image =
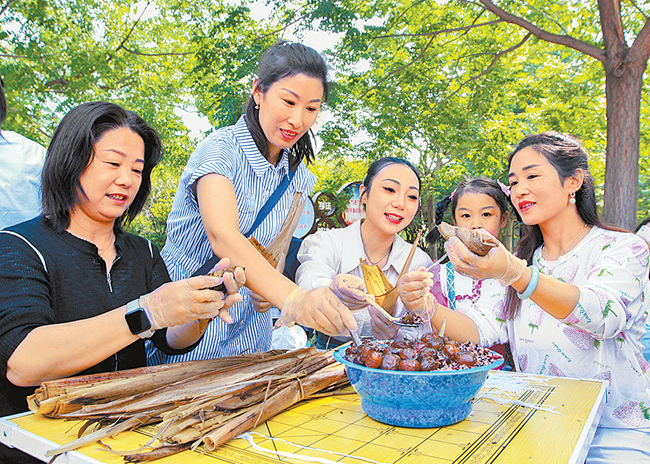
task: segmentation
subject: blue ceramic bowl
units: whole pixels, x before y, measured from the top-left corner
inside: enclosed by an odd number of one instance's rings
[[[347,375],[352,386],[361,397],[362,408],[367,415],[380,422],[401,427],[424,428],[445,426],[462,421],[471,413],[472,407],[470,402],[482,387],[490,370],[500,366],[504,360],[501,356],[489,365],[454,371],[425,371],[413,372],[385,370],[365,367],[352,363],[344,358],[348,343],[336,349],[333,354],[334,358],[345,366]]]

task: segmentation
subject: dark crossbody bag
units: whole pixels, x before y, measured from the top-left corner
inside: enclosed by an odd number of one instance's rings
[[[248,239],[252,234],[268,215],[285,192],[292,180],[295,174],[297,168],[289,171],[288,175],[286,175],[278,185],[273,193],[267,200],[260,210],[254,222],[247,232],[243,234]],[[192,274],[192,277],[207,274],[216,264],[220,259],[214,254],[208,261]],[[285,269],[288,263],[289,257],[287,257],[287,262],[285,265]],[[292,237],[292,245],[294,240],[299,240]]]

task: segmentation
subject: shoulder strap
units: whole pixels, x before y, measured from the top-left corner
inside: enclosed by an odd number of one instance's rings
[[[0,233],[5,233],[19,238],[26,242],[34,251],[37,254],[41,261],[46,273],[47,273],[47,268],[45,260],[43,256],[39,250],[27,239],[21,235],[17,233],[12,231],[2,230]]]
[[[293,178],[298,167],[289,171],[288,175],[284,177],[271,196],[267,200],[260,210],[253,224],[246,233],[242,234],[248,238],[253,233],[274,207],[287,189]],[[221,259],[214,255],[192,274],[192,277],[207,274],[216,264]]]
[[[273,193],[267,200],[258,213],[256,218],[253,224],[246,233],[242,234],[246,237],[249,238],[252,234],[268,215],[277,203],[287,189],[293,178],[297,169],[295,168],[286,175],[278,185]]]

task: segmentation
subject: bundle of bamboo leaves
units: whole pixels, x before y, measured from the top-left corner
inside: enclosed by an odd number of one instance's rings
[[[127,462],[142,462],[170,455],[202,444],[210,452],[229,440],[251,429],[301,400],[335,390],[347,384],[344,367],[332,358],[331,352],[321,352],[312,347],[289,352],[279,350],[212,360],[194,361],[65,379],[43,383],[28,400],[31,412],[51,417],[105,422],[110,420],[113,424],[47,453],[47,456],[55,456],[115,434],[141,425],[155,423],[157,433],[152,441],[139,450],[123,453]]]

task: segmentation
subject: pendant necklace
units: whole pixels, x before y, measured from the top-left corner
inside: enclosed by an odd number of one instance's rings
[[[584,224],[584,226],[572,240],[562,251],[559,256],[555,259],[559,259],[575,241],[583,232],[584,228],[585,228],[589,225],[588,224]],[[542,256],[544,256],[545,249],[545,245],[543,245],[542,250]]]
[[[102,256],[105,252],[109,250],[114,243],[115,242],[115,238],[113,234],[111,234],[111,237],[108,244],[105,247],[101,248],[99,248],[96,244],[98,251],[98,255],[103,258],[103,256]]]
[[[366,249],[362,234],[360,228],[360,235],[363,249],[367,259],[370,264],[370,265],[374,266],[378,265],[381,261],[383,261],[390,252],[392,249],[392,243],[391,245],[387,251],[378,261],[374,262],[370,259],[367,249]]]

